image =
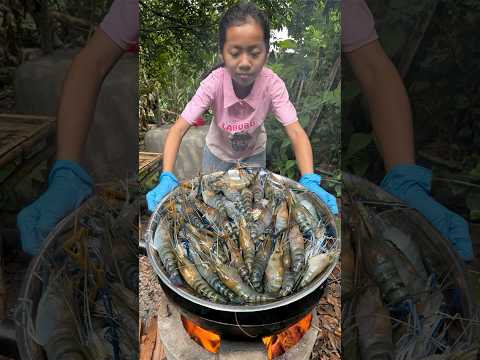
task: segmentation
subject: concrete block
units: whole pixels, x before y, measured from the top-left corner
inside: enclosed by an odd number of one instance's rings
[[[96,181],[104,181],[114,178],[126,178],[127,174],[136,174],[138,170],[138,57],[134,54],[125,54],[116,64],[104,80],[97,102],[93,123],[87,140],[84,165]],[[24,63],[16,70],[15,79],[16,110],[18,113],[33,114],[56,115],[60,96],[63,86],[63,82],[74,56],[79,50],[62,50]]]
[[[205,125],[198,127],[191,127],[183,138],[174,168],[174,173],[178,179],[190,179],[199,175],[202,168],[202,160],[203,150],[205,143],[205,139],[208,132],[209,125]],[[163,126],[158,128],[150,130],[145,134],[145,147],[147,152],[163,152],[164,143],[168,132],[171,126]]]

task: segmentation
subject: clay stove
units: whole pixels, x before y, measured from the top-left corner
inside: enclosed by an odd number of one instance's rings
[[[267,360],[268,358],[266,347],[261,339],[257,341],[247,342],[221,339],[218,346],[218,339],[212,338],[211,346],[220,348],[216,353],[209,352],[191,338],[185,329],[185,317],[182,323],[182,316],[174,305],[169,302],[161,305],[158,312],[158,329],[164,348],[167,360]],[[313,310],[311,326],[299,341],[282,355],[275,357],[274,360],[308,360],[312,352],[318,333],[318,318]]]

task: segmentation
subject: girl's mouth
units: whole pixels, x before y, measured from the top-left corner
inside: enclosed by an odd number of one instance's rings
[[[249,80],[253,77],[252,76],[251,74],[237,74],[238,78],[244,81]]]

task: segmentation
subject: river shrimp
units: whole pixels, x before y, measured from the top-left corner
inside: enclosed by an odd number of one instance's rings
[[[176,259],[175,253],[172,246],[172,239],[170,229],[170,225],[169,221],[167,217],[163,217],[159,222],[155,231],[153,242],[153,246],[157,251],[161,261],[164,266],[169,277],[173,284],[178,285],[182,283]]]
[[[308,261],[306,270],[300,283],[300,289],[306,286],[310,283],[330,265],[335,257],[338,256],[338,251],[330,251],[330,252],[318,254],[309,258]]]
[[[284,244],[282,262],[283,260],[284,273],[281,290],[280,289],[279,295],[282,297],[289,295],[293,290],[295,283],[296,277],[291,268],[292,264],[291,253],[289,244]]]
[[[268,175],[265,182],[264,189],[264,194],[265,198],[272,202],[277,203],[282,199],[284,198],[286,188],[282,185],[284,184],[278,184],[280,183],[274,181],[274,177],[270,175]]]
[[[280,297],[284,297],[288,295],[293,291],[297,277],[290,269],[289,270],[285,270],[283,278],[281,290],[280,289],[279,295]]]
[[[241,212],[240,211],[234,203],[228,200],[223,201],[223,205],[229,218],[230,218],[235,221],[234,222],[238,224],[239,220],[241,216]]]
[[[275,234],[279,234],[287,228],[289,215],[287,203],[286,199],[285,201],[284,199],[276,209],[275,212]]]
[[[374,280],[380,289],[383,297],[389,305],[394,305],[402,302],[410,297],[408,290],[403,282],[397,269],[391,258],[392,254],[391,250],[387,247],[383,232],[375,230],[383,227],[377,216],[374,216],[361,202],[356,202],[354,216],[359,216],[357,229],[355,236],[359,237],[365,254],[363,258],[367,272]]]
[[[255,223],[252,224],[251,230],[251,234],[254,239],[255,239],[262,235],[271,224],[272,222],[272,212],[269,206],[266,206],[261,209],[261,212],[258,219]]]
[[[270,254],[272,250],[272,240],[271,236],[266,236],[262,235],[260,240],[260,244],[255,256],[255,259],[252,271],[250,275],[250,280],[253,287],[259,292],[263,292],[263,285],[262,281]]]
[[[240,195],[241,202],[240,203],[242,211],[243,214],[251,221],[252,215],[251,217],[253,198],[253,194],[251,190],[247,188],[245,188],[241,190]]]
[[[212,183],[212,188],[222,189],[222,191],[226,188],[239,191],[249,186],[254,178],[254,174],[251,174],[241,169],[231,169],[226,172],[221,178]]]
[[[247,223],[244,217],[241,217],[239,224],[239,236],[240,248],[241,248],[244,261],[250,274],[252,272],[255,256],[255,245],[250,234],[250,232],[247,226]]]
[[[303,206],[308,212],[311,217],[311,220],[315,223],[316,223],[321,220],[321,218],[315,207],[308,197],[306,193],[303,193],[296,195],[297,204]]]
[[[315,220],[308,210],[301,204],[297,200],[293,192],[290,190],[288,194],[289,204],[291,207],[291,211],[295,220],[299,226],[302,233],[312,233],[313,229],[313,225],[315,224]]]
[[[178,203],[174,205],[175,207],[176,214],[182,214],[182,216],[177,220],[179,220],[181,224],[185,219],[190,223],[199,228],[203,228],[205,226],[204,225],[201,218],[198,213],[193,206],[189,206],[186,201],[181,204],[178,204]]]
[[[390,318],[390,314],[383,304],[380,295],[379,289],[375,287],[367,289],[359,298],[356,308],[356,320],[358,325],[360,349],[362,359],[393,359],[393,353],[392,330]]]
[[[284,272],[283,259],[283,250],[282,241],[278,240],[275,245],[273,252],[267,264],[265,271],[265,275],[264,284],[265,292],[271,294],[277,294],[281,288],[283,279]]]
[[[194,264],[189,260],[184,249],[182,244],[178,243],[176,246],[176,251],[177,257],[179,264],[179,270],[187,284],[199,294],[204,296],[210,300],[214,302],[223,303],[227,303],[226,299],[215,291],[201,276]]]
[[[254,204],[256,204],[260,202],[265,196],[265,192],[264,187],[265,183],[265,179],[268,173],[264,170],[261,170],[256,173],[251,190],[253,194],[253,198]]]
[[[190,253],[196,267],[200,274],[214,290],[229,300],[234,303],[239,303],[239,298],[229,289],[223,284],[216,273],[213,265],[209,261],[203,260],[196,250],[191,249]]]
[[[227,238],[225,239],[227,247],[230,253],[231,260],[230,264],[235,268],[238,270],[240,276],[246,281],[248,281],[249,271],[244,261],[240,250],[233,239],[231,238]]]
[[[203,218],[212,226],[218,228],[226,219],[225,213],[223,213],[220,211],[212,207],[197,199],[195,199],[194,203],[199,212],[201,213]]]
[[[308,211],[303,205],[299,204],[295,204],[293,208],[293,211],[294,217],[302,232],[303,233],[312,233],[313,229],[314,221],[312,217]]]
[[[76,360],[86,360],[95,359],[91,355],[88,348],[82,344],[81,336],[82,332],[79,316],[75,311],[73,295],[74,289],[74,285],[72,281],[59,272],[50,275],[48,284],[40,299],[36,313],[35,326],[36,341],[43,346],[49,359],[60,360],[68,353],[69,359]]]
[[[216,239],[202,232],[191,224],[185,223],[185,234],[187,238],[198,245],[197,245],[203,252],[208,253],[213,252],[223,263],[229,260],[222,248],[220,243],[221,239]]]
[[[298,225],[294,225],[290,230],[288,236],[288,241],[290,249],[292,264],[292,270],[295,274],[302,270],[305,264],[305,246],[303,237],[301,233]]]
[[[209,206],[214,208],[224,214],[226,213],[223,196],[222,196],[218,194],[214,191],[209,189],[203,189],[202,192],[202,198],[205,203]]]
[[[274,300],[274,297],[266,294],[259,294],[245,283],[242,280],[236,269],[228,265],[216,261],[215,266],[217,273],[219,277],[227,287],[246,302],[251,303],[259,303]]]

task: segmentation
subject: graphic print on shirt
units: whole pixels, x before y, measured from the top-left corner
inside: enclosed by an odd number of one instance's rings
[[[234,152],[241,152],[246,150],[249,144],[252,137],[249,133],[237,133],[239,132],[232,134],[229,135],[229,142]]]
[[[253,128],[256,126],[256,122],[254,118],[249,122],[244,122],[239,124],[235,123],[230,122],[232,121],[227,121],[222,126],[224,131],[231,133],[233,133],[241,131],[245,131],[249,129]]]
[[[256,127],[257,121],[253,118],[248,119],[254,111],[248,104],[242,103],[237,103],[229,108],[228,111],[229,116],[222,125],[223,129],[228,135],[228,143],[233,151],[237,153],[246,151],[249,146],[251,146],[253,137],[249,132]]]

